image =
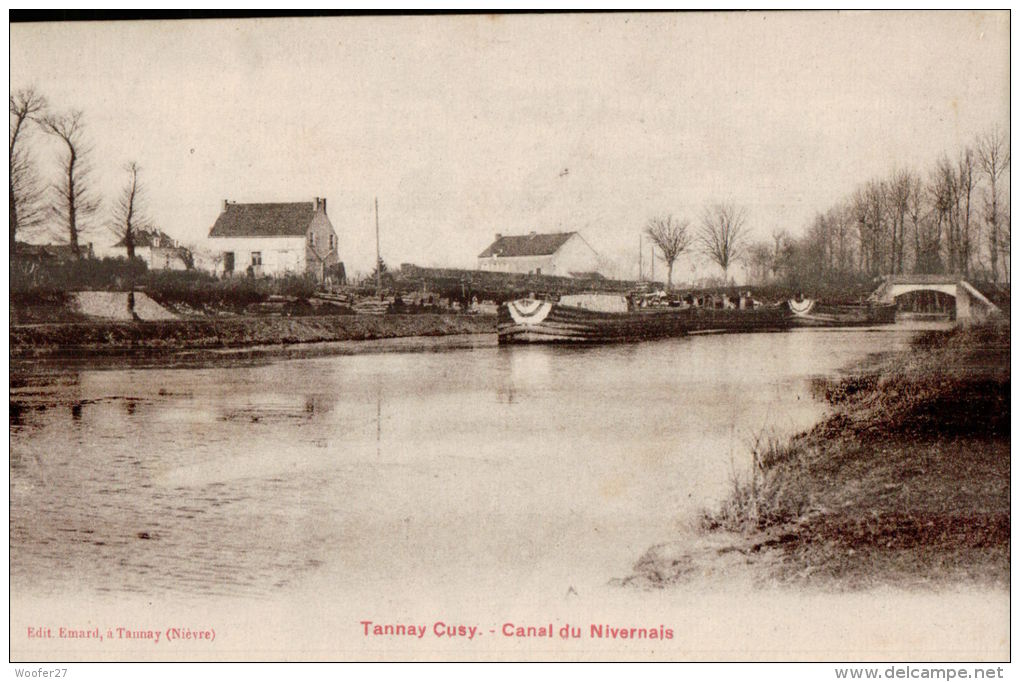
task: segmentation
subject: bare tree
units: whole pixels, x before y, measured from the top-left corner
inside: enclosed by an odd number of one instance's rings
[[[928,197],[920,175],[913,174],[910,182],[907,200],[907,216],[910,220],[913,234],[914,262],[913,273],[935,273],[941,271],[940,250],[941,228],[935,217],[935,212],[927,202]]]
[[[9,222],[10,257],[15,256],[17,237],[20,231],[40,223],[44,214],[42,200],[43,186],[37,175],[25,143],[30,123],[38,121],[46,107],[46,100],[31,88],[26,88],[11,94],[9,98]]]
[[[774,256],[772,244],[766,241],[759,241],[749,244],[747,251],[747,262],[750,278],[755,284],[766,284],[774,275],[776,262]]]
[[[678,258],[690,245],[692,241],[692,236],[689,231],[690,221],[685,219],[678,219],[671,215],[649,219],[646,229],[646,233],[660,252],[660,258],[668,267],[667,287],[672,289],[672,275],[675,262]]]
[[[960,240],[960,258],[959,269],[964,276],[968,276],[971,258],[972,230],[971,224],[972,208],[972,199],[974,184],[975,155],[972,148],[968,147],[961,152],[957,166],[957,209]]]
[[[978,164],[988,181],[985,203],[985,220],[988,227],[988,242],[992,279],[997,281],[999,272],[998,263],[1001,254],[1003,222],[1000,208],[999,183],[1003,175],[1010,169],[1010,151],[1008,135],[996,127],[979,139],[977,147]]]
[[[831,227],[834,255],[834,270],[841,273],[853,270],[853,263],[852,248],[850,242],[850,231],[853,223],[851,213],[847,208],[844,202],[834,206],[826,213],[827,219]]]
[[[95,213],[99,205],[98,199],[94,198],[90,190],[89,181],[90,170],[87,160],[90,150],[84,140],[84,130],[81,111],[76,110],[66,114],[46,116],[42,122],[45,130],[62,141],[66,149],[61,159],[62,167],[62,179],[53,187],[57,198],[53,207],[55,213],[60,217],[66,228],[70,245],[76,257],[81,258],[79,237],[85,226],[89,217]]]
[[[886,182],[871,180],[865,184],[857,187],[849,200],[848,206],[849,216],[856,228],[859,247],[858,272],[876,275],[885,269],[883,264],[886,240],[885,224],[888,189]],[[890,254],[890,272],[894,258]]]
[[[976,266],[986,269],[996,281],[1009,267],[1010,220],[1008,184],[1010,171],[1009,132],[996,129],[977,139],[975,144],[952,153],[943,152],[924,175],[908,170],[897,170],[885,179],[875,179],[857,186],[845,199],[825,212],[819,213],[805,231],[804,236],[794,241],[795,269],[833,281],[849,276],[906,273],[912,263],[914,273],[956,273],[967,277]]]
[[[772,231],[771,236],[772,241],[771,268],[770,268],[773,279],[777,278],[781,269],[785,266],[784,259],[787,253],[792,240],[788,232],[784,229],[777,228]]]
[[[1011,216],[1008,202],[1006,209],[1002,217],[1002,233],[1000,243],[1000,249],[1003,254],[1003,273],[1007,284],[1010,280],[1011,266],[1010,252],[1011,236]]]
[[[151,222],[145,214],[144,189],[140,179],[141,168],[137,163],[132,161],[125,165],[125,170],[128,175],[128,180],[114,208],[111,228],[115,235],[126,248],[128,260],[135,259],[136,238],[139,231],[151,228]]]
[[[747,239],[746,230],[746,213],[743,208],[728,204],[719,203],[706,208],[703,214],[698,237],[700,249],[703,254],[722,268],[725,281],[730,265],[742,258]]]
[[[941,244],[945,235],[945,269],[950,272],[956,272],[959,250],[959,230],[957,222],[957,191],[956,174],[948,157],[944,154],[939,157],[931,174],[929,190],[933,207],[933,243]]]
[[[906,228],[906,221],[909,211],[909,205],[913,176],[909,171],[899,170],[894,173],[887,186],[887,191],[885,195],[886,215],[890,223],[891,247],[890,274],[902,274],[904,270],[904,260]]]
[[[930,184],[930,191],[933,203],[937,234],[945,234],[946,252],[946,271],[964,275],[968,275],[971,250],[971,203],[974,184],[974,152],[968,148],[961,153],[956,164],[952,163],[947,155],[943,154],[937,162]]]
[[[888,187],[884,181],[872,180],[867,183],[864,189],[865,229],[867,238],[868,260],[870,266],[868,270],[871,274],[881,274],[884,269],[883,261],[885,252],[885,210]]]
[[[869,250],[869,236],[867,202],[863,188],[858,186],[848,200],[848,210],[857,233],[858,251],[858,257],[857,268],[859,272],[870,272],[870,266],[868,262]]]

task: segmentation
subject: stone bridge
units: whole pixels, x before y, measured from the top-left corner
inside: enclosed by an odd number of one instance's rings
[[[876,302],[891,303],[898,297],[913,291],[937,291],[953,296],[956,303],[956,320],[963,324],[980,321],[1001,313],[1000,309],[972,285],[957,275],[893,275],[885,277],[883,282],[869,299]]]

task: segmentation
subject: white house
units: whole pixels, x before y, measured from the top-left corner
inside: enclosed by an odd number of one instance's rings
[[[217,272],[224,275],[280,276],[286,274],[312,274],[319,282],[339,273],[338,237],[326,213],[326,198],[315,197],[313,202],[243,204],[224,200],[222,211],[208,235],[210,246],[220,255]]]
[[[144,261],[150,270],[184,270],[188,268],[191,253],[185,248],[180,246],[176,240],[160,230],[154,228],[133,230],[134,251],[135,257]],[[107,255],[115,257],[127,257],[127,249],[123,239],[108,249]]]
[[[495,235],[495,241],[478,256],[478,269],[490,271],[516,273],[564,276],[580,276],[597,272],[599,268],[599,254],[576,232],[541,234],[533,232],[527,235]]]

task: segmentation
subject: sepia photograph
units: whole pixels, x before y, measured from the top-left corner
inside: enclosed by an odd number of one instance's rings
[[[14,672],[65,670],[57,662],[769,662],[822,664],[827,678],[944,677],[997,678],[1010,660],[1010,11],[783,11],[458,13],[191,17],[11,16],[9,20],[9,655]]]

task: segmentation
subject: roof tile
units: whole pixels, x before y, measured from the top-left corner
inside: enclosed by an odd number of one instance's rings
[[[256,203],[250,204],[228,203],[225,210],[220,214],[210,232],[209,237],[253,237],[304,236],[314,215],[314,204],[310,202],[297,202],[295,203]]]
[[[484,251],[478,256],[479,258],[502,257],[528,257],[552,255],[562,247],[576,232],[558,233],[502,236],[495,241]]]

